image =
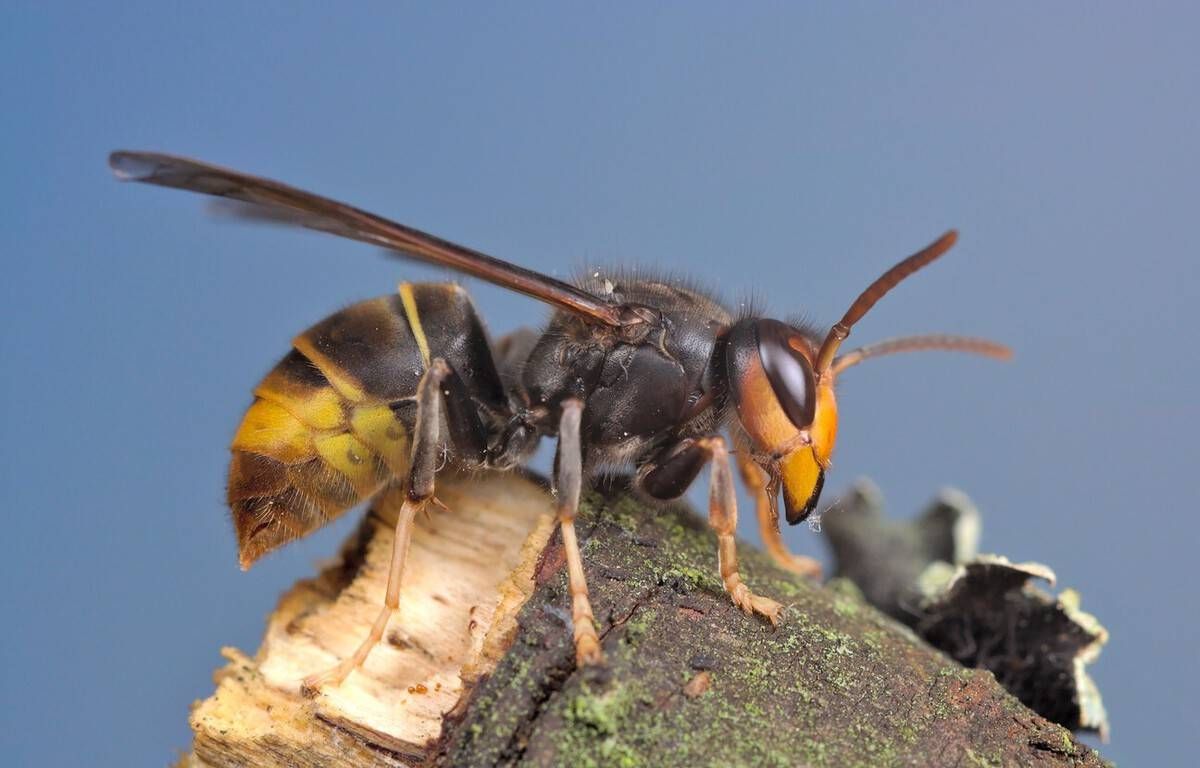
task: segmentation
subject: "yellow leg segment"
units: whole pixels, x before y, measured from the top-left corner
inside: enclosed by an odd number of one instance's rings
[[[576,398],[563,403],[559,434],[556,481],[556,492],[558,496],[558,515],[568,569],[569,587],[572,603],[573,634],[577,665],[602,664],[604,659],[595,625],[574,524],[582,485],[582,453],[580,432],[583,404]]]
[[[396,526],[384,604],[369,632],[351,656],[326,671],[306,677],[302,683],[302,691],[311,695],[325,685],[339,685],[350,673],[364,662],[369,653],[382,638],[389,620],[398,607],[401,582],[404,567],[411,541],[415,515],[425,506],[425,502],[406,499],[400,511]]]
[[[711,468],[709,522],[718,539],[719,568],[723,584],[735,605],[748,614],[760,614],[773,624],[777,626],[782,607],[778,602],[754,593],[742,582],[739,572],[735,538],[737,519],[736,498],[727,447],[722,437],[716,436],[703,439],[711,457]]]

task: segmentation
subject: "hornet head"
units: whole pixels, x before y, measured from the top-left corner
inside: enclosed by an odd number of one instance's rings
[[[870,357],[920,349],[943,349],[970,352],[1000,359],[1011,357],[1009,348],[981,339],[940,335],[907,337],[879,343],[838,356],[837,351],[852,327],[870,308],[899,282],[945,253],[957,239],[952,230],[923,250],[900,262],[868,287],[823,338],[811,331],[771,319],[742,319],[733,326],[726,337],[725,364],[729,376],[732,399],[756,461],[769,475],[768,494],[774,505],[782,488],[787,521],[793,525],[805,519],[816,507],[836,440],[838,417],[834,386],[838,373]]]

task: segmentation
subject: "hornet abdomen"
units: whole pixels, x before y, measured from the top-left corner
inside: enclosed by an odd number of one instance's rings
[[[408,472],[417,385],[431,358],[442,357],[459,373],[471,394],[485,407],[504,409],[506,402],[483,328],[465,291],[454,284],[402,284],[397,294],[360,302],[328,317],[295,338],[292,349],[254,390],[255,398],[233,439],[227,496],[237,533],[241,566],[246,569],[263,554],[315,530],[382,488],[391,478],[404,478]]]

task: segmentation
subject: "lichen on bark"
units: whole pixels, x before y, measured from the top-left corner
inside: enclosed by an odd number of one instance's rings
[[[517,639],[492,676],[478,687],[464,716],[451,729],[439,759],[446,766],[516,765],[643,766],[749,765],[868,766],[901,765],[1101,765],[1102,760],[1063,729],[1033,714],[1000,688],[990,673],[965,669],[937,653],[851,592],[827,589],[785,573],[749,547],[742,547],[742,573],[753,590],[779,599],[789,607],[779,629],[742,614],[723,595],[712,538],[699,518],[682,507],[652,510],[626,494],[597,492],[588,497],[580,527],[587,532],[583,553],[608,665],[601,669],[574,669],[566,606],[569,602],[554,540],[544,556],[537,590],[520,614]],[[703,673],[702,686],[688,684]]]
[[[750,587],[787,605],[780,627],[740,613],[725,594],[718,574],[715,540],[702,519],[684,505],[648,506],[614,482],[588,495],[579,522],[585,567],[607,662],[603,667],[575,668],[563,550],[553,527],[553,505],[540,485],[510,472],[439,480],[439,495],[449,507],[419,522],[398,614],[389,626],[385,642],[340,686],[309,700],[299,695],[297,677],[353,648],[373,619],[386,576],[392,538],[386,498],[379,501],[332,566],[291,588],[270,617],[265,643],[253,657],[230,650],[215,694],[193,708],[194,752],[180,764],[195,768],[246,766],[586,766],[893,766],[1103,765],[1098,755],[1006,694],[989,672],[963,668],[863,601],[856,589],[821,586],[776,568],[766,556],[744,543],[739,550],[743,576]]]

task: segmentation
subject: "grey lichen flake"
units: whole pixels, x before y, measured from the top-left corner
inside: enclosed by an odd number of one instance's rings
[[[1057,597],[1032,585],[1033,580],[1056,581],[1052,569],[1037,563],[1013,563],[1001,556],[976,554],[980,528],[978,512],[962,492],[944,490],[924,513],[912,521],[890,521],[883,516],[881,493],[865,480],[825,514],[825,525],[836,561],[835,573],[854,582],[869,602],[911,627],[924,640],[966,666],[990,670],[1000,683],[1034,711],[1068,728],[1097,731],[1105,738],[1109,726],[1098,688],[1086,672],[1107,640],[1107,632],[1094,617],[1080,610],[1079,594],[1066,589]]]
[[[835,561],[834,576],[852,580],[871,604],[895,618],[906,621],[912,616],[916,596],[913,590],[925,569],[935,563],[958,564],[976,554],[980,530],[979,514],[964,493],[946,488],[917,519],[910,521],[891,521],[884,516],[882,494],[870,480],[860,478],[846,495],[836,500],[821,518]]]
[[[957,567],[939,586],[934,579],[924,579],[922,586],[926,590],[914,628],[919,635],[966,666],[990,669],[1007,689],[1040,714],[1071,729],[1094,730],[1106,738],[1108,722],[1098,689],[1084,668],[1096,658],[1109,635],[1094,617],[1080,610],[1078,592],[1066,589],[1058,598],[1032,585],[1034,579],[1054,583],[1053,571],[1037,563],[1012,563],[1000,556],[982,554]]]

